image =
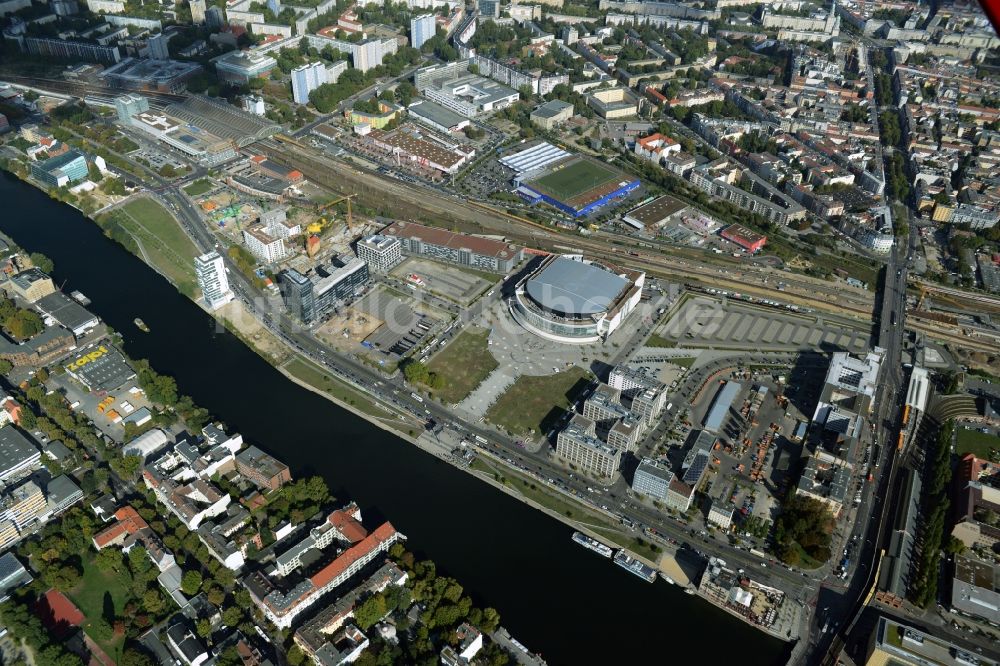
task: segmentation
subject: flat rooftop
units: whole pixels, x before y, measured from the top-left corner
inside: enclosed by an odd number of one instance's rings
[[[380,234],[410,239],[418,239],[425,243],[456,249],[466,249],[476,254],[504,259],[512,258],[518,251],[517,247],[502,241],[451,232],[446,230],[422,225],[413,222],[397,221],[382,230]]]
[[[663,195],[628,212],[627,217],[634,219],[646,226],[655,226],[662,223],[673,215],[685,209],[688,206],[683,202],[667,195]]]

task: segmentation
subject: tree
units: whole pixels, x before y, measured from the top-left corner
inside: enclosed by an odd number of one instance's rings
[[[236,627],[243,620],[243,614],[240,608],[232,605],[224,609],[222,615],[222,622],[228,627]]]
[[[385,598],[382,593],[375,593],[359,605],[355,610],[354,617],[355,621],[362,630],[366,630],[381,620],[387,613]]]
[[[293,643],[289,648],[286,654],[286,659],[290,666],[300,666],[305,662],[306,656],[297,644]]]
[[[203,578],[200,572],[196,570],[188,570],[183,574],[181,588],[185,595],[190,596],[197,594],[201,587],[203,582]]]
[[[9,373],[13,368],[13,364],[9,360],[5,359],[0,359],[0,374],[5,375]]]
[[[119,662],[120,666],[155,666],[156,662],[145,653],[133,648],[127,648],[123,653],[120,661]]]
[[[54,263],[45,254],[34,252],[29,255],[29,257],[34,266],[43,272],[50,273],[54,270]]]

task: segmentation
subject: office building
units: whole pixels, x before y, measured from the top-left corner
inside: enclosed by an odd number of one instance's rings
[[[662,503],[668,508],[680,512],[685,512],[690,508],[694,495],[693,488],[685,484],[673,474],[665,462],[649,458],[644,458],[636,470],[631,487],[636,492]]]
[[[327,82],[327,70],[323,62],[314,62],[305,64],[295,68],[291,72],[291,82],[294,101],[299,104],[309,104],[309,93]]]
[[[33,303],[57,291],[51,277],[44,273],[40,269],[32,267],[20,272],[10,277],[9,281],[3,285],[4,291],[13,296],[17,296],[29,303]]]
[[[256,485],[270,491],[276,490],[292,479],[288,466],[254,446],[250,446],[236,455],[235,462],[237,471]]]
[[[398,238],[377,234],[362,239],[357,242],[356,249],[358,257],[368,265],[370,271],[388,272],[402,261],[401,244]]]
[[[130,93],[115,98],[114,102],[118,118],[120,122],[131,125],[132,123],[132,116],[149,111],[149,99],[136,93]]]
[[[870,640],[866,660],[856,662],[865,666],[997,666],[998,662],[981,654],[971,652],[961,646],[885,616],[880,616]]]
[[[243,84],[255,79],[264,77],[277,66],[277,61],[268,55],[256,53],[248,53],[236,50],[213,59],[219,78],[228,83]]]
[[[560,100],[552,100],[541,105],[534,110],[530,115],[530,119],[533,123],[546,130],[550,130],[572,118],[574,111],[574,105]]]
[[[195,258],[195,267],[197,280],[206,304],[211,310],[215,310],[233,300],[234,295],[229,286],[224,261],[217,252],[213,251]]]
[[[977,555],[958,554],[954,555],[954,571],[950,601],[950,610],[969,616],[980,618],[994,625],[1000,624],[1000,567],[993,563],[979,559]]]
[[[156,60],[167,60],[170,56],[168,47],[168,43],[171,35],[161,33],[151,36],[148,41],[149,57]]]
[[[498,18],[500,15],[501,4],[499,0],[478,0],[477,4],[481,17],[489,17]]]
[[[51,187],[59,187],[66,186],[87,178],[88,170],[86,159],[83,154],[76,150],[70,150],[60,155],[47,159],[41,162],[31,162],[31,175],[37,180]]]
[[[34,482],[29,480],[21,484],[6,494],[0,503],[0,520],[9,520],[13,522],[19,531],[23,532],[26,527],[46,513],[47,503],[45,495],[40,487]]]
[[[0,428],[0,483],[5,483],[12,479],[22,476],[26,472],[39,464],[41,456],[40,450],[25,437],[18,429],[11,425],[7,425]]]
[[[225,16],[224,11],[221,7],[215,6],[211,6],[205,11],[206,23],[208,27],[214,30],[221,29],[225,24]]]
[[[189,5],[193,24],[198,25],[204,24],[206,21],[206,0],[190,0]]]
[[[436,35],[436,20],[434,14],[425,14],[411,18],[410,26],[410,37],[411,47],[419,49],[427,41]]]
[[[594,423],[577,413],[557,436],[556,454],[567,463],[575,466],[587,473],[610,480],[618,470],[621,459],[621,451],[606,444],[597,438]]]
[[[369,280],[368,265],[358,257],[345,257],[337,261],[335,268],[331,271],[321,268],[317,268],[318,277],[307,276],[294,269],[288,269],[279,273],[279,282],[284,302],[289,311],[306,324],[310,324],[321,319],[341,304],[354,297]]]
[[[399,239],[403,255],[407,256],[414,255],[476,269],[505,274],[509,272],[519,264],[523,258],[523,248],[502,241],[451,232],[410,222],[398,221],[381,230],[382,235]]]
[[[422,91],[428,99],[467,118],[473,118],[480,115],[487,114],[509,107],[518,101],[519,93],[510,87],[475,74],[465,73],[454,78],[437,80]]]

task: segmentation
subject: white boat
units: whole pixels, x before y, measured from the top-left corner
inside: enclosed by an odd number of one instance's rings
[[[660,575],[665,581],[673,585],[677,584],[671,577],[666,574],[662,572],[661,571]]]
[[[651,583],[656,580],[657,571],[651,567],[627,555],[625,550],[620,550],[614,557],[614,562],[631,573]]]
[[[592,538],[587,536],[580,532],[574,532],[572,537],[575,542],[584,547],[595,552],[603,557],[610,558],[613,552],[610,547]]]

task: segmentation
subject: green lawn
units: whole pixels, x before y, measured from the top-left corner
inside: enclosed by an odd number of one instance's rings
[[[168,210],[152,199],[142,198],[129,202],[114,212],[122,227],[137,240],[155,267],[170,279],[183,294],[194,295],[196,280],[194,270],[194,258],[200,254],[197,249]]]
[[[646,342],[646,346],[656,348],[672,348],[676,347],[676,342],[667,339],[653,333]]]
[[[207,192],[212,189],[213,185],[208,179],[202,178],[183,188],[185,193],[191,196],[198,196]]]
[[[528,184],[540,191],[553,195],[559,201],[566,201],[605,184],[620,178],[621,173],[596,161],[587,159],[579,159],[562,168],[553,171]]]
[[[434,357],[428,365],[429,370],[440,375],[445,381],[444,386],[435,392],[446,404],[458,403],[471,393],[499,364],[489,352],[488,340],[489,330],[471,326],[453,340],[445,349]]]
[[[590,372],[575,366],[567,370],[554,375],[537,377],[533,376],[522,376],[491,406],[486,415],[488,421],[516,435],[528,435],[532,430],[536,434],[543,433],[555,425],[558,420],[570,406],[581,391],[590,381]]]
[[[1000,449],[1000,438],[989,434],[985,434],[977,430],[973,429],[965,430],[962,426],[956,429],[956,440],[957,454],[961,456],[972,452],[976,457],[989,460],[991,458],[990,453],[991,449]]]
[[[125,606],[131,595],[119,578],[112,573],[104,573],[95,564],[95,552],[88,550],[83,559],[83,575],[79,584],[74,588],[67,595],[86,617],[83,627],[90,637],[113,659],[118,659],[124,642],[123,638],[112,638],[106,641],[99,640],[93,629],[94,624],[105,615],[106,594],[109,595],[114,614],[121,615]],[[109,606],[108,611],[112,610]]]
[[[384,409],[379,408],[373,400],[337,379],[330,374],[312,363],[297,357],[287,363],[284,368],[288,373],[319,390],[328,394],[370,415],[383,418],[389,415]]]

